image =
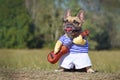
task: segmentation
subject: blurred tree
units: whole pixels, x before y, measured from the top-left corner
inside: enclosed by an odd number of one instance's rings
[[[120,5],[120,0],[102,0],[101,3],[102,6],[105,14],[106,14],[107,18],[109,23],[108,23],[107,27],[109,30],[109,34],[110,40],[111,48],[115,48],[119,49],[120,47],[120,42],[119,44],[120,39],[120,35],[119,37],[120,31],[120,26],[119,28],[120,24],[119,22],[120,18],[120,15],[119,17],[120,13],[120,8],[119,10],[120,6],[119,3]]]
[[[30,41],[33,37],[33,31],[31,31],[31,29],[30,24],[32,23],[30,17],[26,11],[23,2],[24,4],[24,0],[11,0],[13,1],[7,0],[0,0],[0,48],[26,48],[27,46],[27,42]]]
[[[120,26],[115,24],[116,22],[115,18],[114,17],[114,13],[116,16],[116,13],[119,12],[119,1],[115,0],[105,0],[107,1],[101,0],[64,0],[51,0],[53,1],[45,0],[44,1],[38,0],[25,0],[26,2],[26,6],[28,10],[32,17],[33,21],[35,24],[35,28],[36,36],[45,36],[43,37],[45,38],[41,37],[48,45],[55,42],[62,33],[62,24],[61,19],[62,19],[64,15],[64,11],[69,8],[70,9],[71,9],[73,13],[71,14],[76,15],[80,9],[84,9],[85,10],[87,14],[86,21],[84,26],[84,30],[85,28],[89,28],[91,32],[91,35],[89,36],[90,42],[90,48],[93,49],[109,49],[116,45],[119,40],[118,39],[118,35],[115,35],[119,31],[115,28],[117,27],[114,26]],[[112,9],[114,12],[110,12]],[[47,6],[45,5],[48,3],[49,3]],[[117,19],[119,20],[118,16]],[[113,5],[117,4],[116,5],[116,6]],[[115,12],[116,10],[117,12]],[[115,32],[116,30],[117,32]],[[109,3],[111,4],[108,4]],[[117,42],[114,42],[115,41]],[[117,46],[118,48],[118,45]]]
[[[45,46],[54,45],[55,41],[56,41],[62,32],[62,16],[60,15],[62,12],[63,11],[59,8],[57,8],[57,10],[55,5],[54,0],[34,0],[28,1],[30,0],[25,0],[26,6],[28,10],[28,11],[30,14],[34,23],[35,23],[35,36],[40,38],[36,38],[38,39],[41,39],[46,43],[44,44]]]
[[[63,34],[63,30],[62,21],[64,14],[65,10],[69,8],[70,9],[72,10],[72,15],[76,15],[80,9],[84,9],[86,13],[85,18],[85,23],[83,26],[84,29],[89,29],[90,31],[89,39],[90,43],[90,49],[103,49],[120,48],[120,44],[119,42],[120,38],[119,33],[120,35],[120,26],[119,28],[120,22],[119,24],[120,19],[119,15],[120,11],[119,9],[120,5],[119,6],[120,2],[119,0],[20,0],[22,1],[16,0],[11,1],[9,0],[0,0],[0,45],[1,43],[0,48],[26,48],[24,47],[33,48],[39,48],[45,46],[54,46],[54,44],[59,37]]]
[[[91,37],[90,36],[90,40],[96,44],[92,45],[91,41],[90,44],[95,47],[92,47],[92,48],[97,49],[107,49],[116,48],[120,48],[120,45],[119,47],[120,43],[118,42],[120,39],[120,37],[118,37],[120,32],[120,26],[118,29],[118,27],[120,24],[119,25],[118,21],[120,18],[119,16],[118,16],[120,12],[119,10],[120,4],[119,6],[120,2],[119,0],[80,0],[80,4],[83,9],[86,10],[87,14],[87,19],[90,19],[91,23],[89,26],[92,33],[90,33],[95,35]],[[92,24],[96,24],[94,26],[90,25]],[[88,24],[87,22],[86,24]],[[91,45],[90,47],[91,49]]]

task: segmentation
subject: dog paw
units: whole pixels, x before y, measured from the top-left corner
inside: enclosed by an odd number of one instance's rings
[[[53,70],[56,72],[64,72],[64,69],[55,69],[57,70]]]
[[[87,70],[87,73],[94,73],[95,71],[94,70],[90,68],[90,69]]]

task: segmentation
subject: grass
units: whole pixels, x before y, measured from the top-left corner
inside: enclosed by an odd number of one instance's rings
[[[120,51],[91,51],[90,53],[90,57],[92,61],[93,65],[93,67],[100,71],[105,72],[120,72]]]
[[[24,50],[19,50],[5,49],[1,49],[0,52],[0,68],[3,69],[32,69],[39,70],[37,69],[42,70],[53,70],[57,68],[57,64],[54,65],[49,63],[48,61],[47,63],[47,54],[52,50],[48,49],[32,50],[22,49]],[[120,51],[90,51],[89,53],[93,66],[93,68],[99,71],[104,72],[120,72]]]
[[[46,57],[48,53],[50,50],[0,50],[0,66],[1,68],[14,69],[22,69],[20,68],[25,69],[36,69],[47,70],[52,69],[53,65],[51,65],[51,64],[47,62],[47,58]]]

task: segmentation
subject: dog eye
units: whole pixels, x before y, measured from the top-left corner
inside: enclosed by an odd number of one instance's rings
[[[73,23],[78,24],[79,24],[79,21],[78,23],[75,19],[73,22]]]
[[[64,20],[63,18],[63,22],[65,23],[69,21],[68,20]]]

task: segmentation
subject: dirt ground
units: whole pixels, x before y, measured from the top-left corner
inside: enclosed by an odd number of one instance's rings
[[[32,70],[14,70],[16,71],[12,70],[0,70],[0,80],[120,80],[120,73],[105,73],[99,72],[93,73],[77,72],[60,72],[48,71]]]

